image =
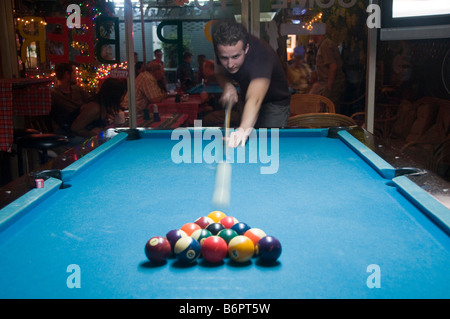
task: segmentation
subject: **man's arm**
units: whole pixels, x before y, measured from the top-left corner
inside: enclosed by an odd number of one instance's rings
[[[258,118],[259,111],[270,84],[270,80],[266,78],[256,78],[251,81],[247,91],[245,104],[243,114],[241,120],[240,127],[236,131],[231,133],[228,142],[229,147],[245,146],[246,141],[252,130]]]
[[[250,128],[253,128],[257,120],[259,111],[270,84],[270,80],[266,78],[256,78],[251,81],[246,94],[246,99],[240,127],[246,130]]]

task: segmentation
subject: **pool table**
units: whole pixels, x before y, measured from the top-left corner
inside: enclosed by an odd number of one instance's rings
[[[349,129],[287,129],[254,131],[245,147],[225,152],[221,148],[222,131],[217,128],[182,128],[173,130],[126,132],[110,131],[108,141],[44,181],[44,188],[35,188],[0,210],[0,298],[62,298],[239,299],[366,298],[450,298],[450,210],[411,181],[407,174],[414,171],[396,168],[366,147]],[[162,264],[154,264],[146,258],[144,247],[148,239],[154,236],[161,236],[217,209],[275,237],[282,243],[282,253],[276,263],[264,264],[253,258],[245,263],[237,263],[228,258],[218,264],[210,264],[201,258],[186,266],[173,258]],[[230,203],[228,207],[216,207],[212,203],[217,165],[225,158],[232,166]]]

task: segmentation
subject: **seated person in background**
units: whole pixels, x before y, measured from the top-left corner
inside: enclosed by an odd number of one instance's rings
[[[191,66],[192,57],[193,57],[192,53],[186,51],[183,55],[183,62],[177,69],[177,79],[179,82],[181,87],[180,87],[182,91],[185,91],[195,86],[196,82],[194,78],[194,72]]]
[[[56,125],[55,132],[66,135],[70,135],[70,126],[78,114],[81,106],[89,101],[91,95],[83,89],[77,85],[76,85],[74,68],[72,64],[66,63],[60,63],[55,66],[56,80],[56,85],[51,90],[51,107],[50,116]]]
[[[293,55],[293,59],[289,62],[287,70],[287,76],[289,87],[295,91],[295,93],[308,93],[310,89],[310,85],[309,85],[312,72],[308,64],[304,63],[305,50],[303,46],[299,46],[294,49]]]
[[[127,90],[126,83],[118,79],[107,78],[100,88],[98,93],[93,96],[89,102],[81,106],[79,114],[73,122],[70,129],[75,136],[72,140],[72,144],[79,144],[85,139],[94,136],[98,134],[109,124],[109,120],[114,117],[114,115],[120,111],[120,104]]]
[[[164,62],[162,60],[163,54],[161,49],[157,49],[153,51],[155,52],[154,53],[155,59],[152,61],[150,62],[156,62],[161,65],[161,69],[164,74]]]
[[[167,83],[166,81],[164,69],[162,65],[156,61],[153,61],[149,63],[147,68],[150,73],[156,80],[159,87],[162,91],[164,94],[164,98],[166,97],[165,95],[167,92]]]
[[[199,109],[199,115],[202,116],[212,111],[223,109],[219,102],[220,94],[208,93],[204,90],[200,93],[201,103]],[[202,71],[203,69],[203,74],[204,88],[209,85],[219,85],[216,79],[215,74],[215,65],[213,60],[208,60],[203,63]]]
[[[340,113],[340,101],[344,91],[345,91],[345,75],[342,69],[342,61],[340,53],[336,44],[325,35],[312,35],[313,39],[318,47],[316,57],[316,68],[317,82],[314,83],[309,93],[312,94],[316,94],[324,96],[332,100],[335,105],[336,113]]]
[[[135,68],[135,77],[136,77],[142,72],[145,70],[145,66],[143,62],[142,61],[138,61],[137,63],[136,61]]]
[[[136,96],[135,94],[136,104],[136,112],[137,120],[143,120],[143,110],[149,107],[149,104],[158,103],[162,101],[167,95],[165,89],[164,74],[161,65],[155,61],[151,61],[147,66],[145,70],[136,78],[135,82]],[[128,102],[128,96],[127,94],[122,103],[122,107],[125,109],[129,109]]]
[[[198,66],[197,79],[197,83],[203,83],[204,79],[205,79],[204,68],[204,64],[206,60],[206,56],[203,54],[199,54],[197,57]]]

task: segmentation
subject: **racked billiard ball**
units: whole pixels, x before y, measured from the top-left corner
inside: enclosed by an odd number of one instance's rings
[[[279,240],[272,236],[265,236],[259,240],[255,248],[255,253],[260,261],[264,263],[273,263],[278,259],[281,254],[282,250],[281,244]]]
[[[226,216],[219,220],[219,222],[226,228],[231,228],[234,224],[238,223],[238,220],[235,218],[231,216]]]
[[[200,217],[193,223],[195,223],[201,227],[203,229],[204,229],[209,225],[215,222],[209,217],[205,216],[202,217]]]
[[[191,236],[194,231],[202,228],[197,224],[195,223],[185,223],[180,229],[185,232],[188,236]]]
[[[213,235],[212,234],[209,230],[203,229],[198,229],[192,233],[191,237],[198,241],[200,245],[202,245],[204,240],[209,237]]]
[[[206,238],[203,243],[201,247],[201,253],[204,259],[212,263],[217,263],[222,261],[226,257],[228,250],[227,244],[224,239],[218,236],[211,236]]]
[[[219,237],[223,238],[226,242],[227,244],[235,237],[239,235],[233,230],[229,229],[226,228],[226,229],[221,230],[218,234]]]
[[[226,214],[221,211],[211,211],[213,212],[209,213],[207,217],[211,218],[215,223],[217,223],[224,217],[226,217]]]
[[[266,233],[262,230],[258,228],[251,228],[244,233],[244,237],[245,236],[251,239],[254,245],[256,245],[260,239],[266,236]]]
[[[153,262],[160,263],[165,262],[171,252],[171,246],[169,242],[166,238],[160,236],[151,237],[147,242],[145,246],[145,253],[148,259]]]
[[[213,235],[217,235],[220,231],[224,229],[224,226],[222,224],[218,223],[212,223],[214,224],[210,224],[206,229],[210,231]]]
[[[239,236],[240,235],[244,235],[245,232],[251,228],[248,224],[241,222],[239,222],[235,224],[230,228],[233,230],[237,232]]]
[[[177,229],[173,229],[166,234],[166,238],[169,242],[172,248],[172,253],[176,243],[180,238],[184,237],[188,237],[186,233],[184,231]]]
[[[247,261],[251,259],[254,253],[254,245],[251,239],[245,236],[239,235],[230,240],[228,247],[228,253],[231,259],[236,262],[242,263]]]
[[[191,237],[181,237],[176,243],[174,248],[174,252],[177,259],[180,263],[187,264],[192,263],[197,260],[199,256],[201,251],[201,247],[199,243],[195,239]]]

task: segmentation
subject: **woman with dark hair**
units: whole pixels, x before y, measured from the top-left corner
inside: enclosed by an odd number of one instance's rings
[[[91,137],[96,135],[102,131],[108,124],[108,119],[120,111],[120,104],[127,90],[124,82],[120,80],[112,78],[107,78],[100,88],[97,94],[87,103],[81,106],[79,114],[73,122],[71,128],[73,135],[80,137]]]

